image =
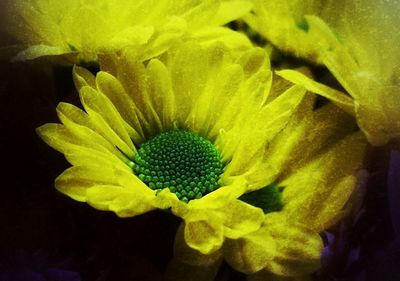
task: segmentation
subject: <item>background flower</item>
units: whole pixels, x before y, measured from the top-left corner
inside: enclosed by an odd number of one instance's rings
[[[21,60],[32,59],[43,56],[65,55],[68,60],[75,62],[82,61],[86,63],[96,61],[99,54],[120,52],[124,47],[133,47],[142,52],[143,59],[148,59],[159,54],[183,37],[195,37],[204,42],[221,40],[235,48],[248,47],[249,43],[245,36],[219,26],[241,16],[252,7],[249,1],[139,1],[115,0],[111,1],[69,0],[61,2],[45,0],[19,0],[9,3],[8,20],[6,26],[11,34],[17,38],[27,48],[19,53],[16,59]]]
[[[399,86],[400,66],[399,47],[400,37],[395,27],[399,25],[398,20],[399,6],[396,1],[327,1],[323,2],[315,1],[282,1],[256,0],[254,12],[246,17],[246,21],[278,48],[299,57],[325,65],[332,73],[354,100],[354,108],[358,123],[372,145],[382,145],[393,139],[400,139],[400,109]],[[310,88],[310,82],[305,79],[296,79],[298,84],[309,85],[308,89],[335,100],[336,95],[342,96],[340,92],[324,88],[316,83]]]

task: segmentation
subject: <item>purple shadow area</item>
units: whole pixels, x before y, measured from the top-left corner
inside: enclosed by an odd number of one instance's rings
[[[399,239],[400,233],[400,151],[392,151],[391,153],[389,170],[388,173],[388,181],[387,179],[388,187],[388,198],[391,217],[392,225],[397,239]]]

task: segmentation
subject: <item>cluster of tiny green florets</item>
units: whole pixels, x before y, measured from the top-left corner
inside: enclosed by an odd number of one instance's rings
[[[223,169],[223,164],[219,153],[211,142],[198,135],[188,131],[176,130],[161,133],[141,146],[134,158],[133,170],[143,182],[153,190],[161,190],[167,187],[172,192],[181,200],[187,202],[193,199],[198,199],[207,194],[215,190],[219,187],[218,181]]]

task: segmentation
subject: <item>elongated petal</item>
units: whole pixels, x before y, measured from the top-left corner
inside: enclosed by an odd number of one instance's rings
[[[254,158],[258,155],[262,157],[266,144],[274,138],[286,125],[292,115],[304,96],[305,92],[304,88],[295,86],[297,87],[293,87],[271,103],[265,106],[259,114],[254,116],[254,121],[248,120],[248,127],[242,128],[246,133],[238,131],[227,132],[226,138],[230,141],[224,144],[223,150],[223,155],[233,155],[232,159],[226,167],[226,174],[234,175],[242,173],[244,169],[248,169],[250,165],[254,165],[258,161]],[[240,133],[253,136],[250,138],[243,138],[237,133]],[[266,120],[266,122],[258,122],[255,120]],[[240,143],[236,143],[238,139]],[[249,176],[249,180],[251,180],[251,176]]]
[[[87,202],[94,207],[102,210],[106,210],[115,212],[118,216],[123,217],[130,217],[142,214],[150,211],[156,208],[152,205],[152,196],[145,196],[142,194],[116,186],[105,185],[103,186],[96,186],[89,189],[86,191]]]
[[[307,77],[299,72],[292,70],[283,70],[275,72],[282,77],[296,84],[301,85],[309,91],[319,94],[331,100],[340,107],[350,114],[354,114],[354,106],[351,98],[343,93],[340,92],[315,81]]]
[[[91,150],[95,150],[120,156],[123,160],[124,157],[120,154],[116,148],[99,135],[87,128],[78,128],[74,133],[66,129],[65,126],[58,124],[46,124],[36,129],[40,137],[49,145],[60,152],[68,154],[69,153],[78,152],[82,147]]]
[[[155,110],[157,111],[162,123],[162,127],[166,130],[170,130],[173,129],[173,124],[175,119],[177,108],[175,101],[175,96],[172,89],[171,79],[167,69],[163,63],[156,59],[152,59],[149,63],[146,69],[149,76],[148,92],[153,104]]]
[[[75,65],[73,68],[73,78],[75,86],[78,90],[85,86],[89,86],[93,88],[97,87],[96,86],[96,80],[94,75],[88,70],[84,68]]]
[[[44,56],[50,56],[61,55],[70,53],[74,52],[67,48],[58,47],[54,46],[49,46],[42,44],[38,44],[40,45],[35,45],[28,48],[18,53],[16,57],[12,59],[14,60],[12,61],[20,61],[36,59],[36,58]]]
[[[129,135],[134,141],[137,146],[144,141],[144,134],[137,115],[138,110],[133,101],[131,100],[121,84],[116,78],[109,74],[102,71],[97,74],[96,79],[97,88],[106,96],[109,98],[112,103],[116,108],[124,121],[123,124]]]
[[[92,120],[99,129],[104,132],[104,135],[109,137],[110,142],[119,147],[129,158],[133,158],[134,154],[136,150],[130,138],[127,130],[124,124],[124,122],[119,113],[106,97],[92,88],[88,87],[82,87],[80,93],[82,103]]]

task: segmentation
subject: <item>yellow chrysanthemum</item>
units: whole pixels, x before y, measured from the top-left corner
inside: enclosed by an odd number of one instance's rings
[[[287,125],[268,146],[263,157],[264,168],[261,175],[262,185],[270,184],[265,188],[251,192],[239,198],[253,205],[262,208],[266,214],[261,228],[236,239],[227,239],[222,249],[210,256],[202,256],[190,250],[185,244],[181,233],[178,233],[175,248],[176,257],[192,265],[205,265],[214,263],[222,256],[236,270],[251,275],[250,280],[308,280],[307,274],[311,273],[320,267],[320,257],[323,245],[319,233],[330,228],[352,208],[349,199],[355,190],[358,172],[361,166],[366,142],[361,133],[356,131],[356,124],[351,116],[331,103],[313,111],[314,96],[307,96]],[[281,208],[276,208],[276,203],[280,201],[275,194],[281,189]]]
[[[220,248],[225,238],[235,239],[258,229],[264,218],[262,210],[236,199],[244,193],[261,187],[264,168],[263,150],[285,126],[303,97],[305,90],[300,86],[294,86],[272,101],[267,100],[271,83],[271,73],[268,59],[261,48],[252,49],[235,58],[224,45],[218,43],[207,47],[187,42],[170,51],[159,59],[153,59],[144,64],[137,60],[134,53],[127,52],[120,58],[101,60],[101,71],[95,77],[84,68],[74,67],[74,77],[85,112],[70,104],[60,103],[56,110],[63,124],[47,124],[37,129],[40,136],[52,147],[62,152],[73,166],[56,179],[56,189],[76,200],[88,203],[98,209],[114,211],[120,217],[134,216],[155,209],[169,209],[185,221],[184,236],[187,244],[201,253],[210,253]]]
[[[96,61],[99,54],[115,53],[126,47],[134,47],[142,52],[143,59],[147,59],[159,54],[176,42],[177,39],[191,37],[203,42],[221,40],[235,48],[241,48],[250,46],[246,37],[221,26],[241,16],[250,10],[251,4],[245,0],[223,0],[219,1],[201,0],[152,1],[146,0],[135,1],[123,0],[67,0],[63,1],[41,0],[18,0],[13,2],[8,13],[10,17],[8,27],[14,36],[27,46],[25,50],[19,53],[16,59],[23,60],[46,56],[70,54],[69,59],[73,61]]]
[[[400,140],[400,88],[399,84],[400,70],[400,36],[396,28],[400,24],[398,15],[400,11],[398,3],[380,0],[344,1],[288,1],[254,0],[255,6],[255,14],[251,14],[246,17],[246,21],[254,28],[279,48],[300,57],[326,65],[354,100],[354,109],[359,125],[372,145],[382,145],[394,138]],[[311,81],[305,77],[292,72],[287,78],[306,86],[310,90],[325,96],[336,99],[341,93],[325,86]]]

